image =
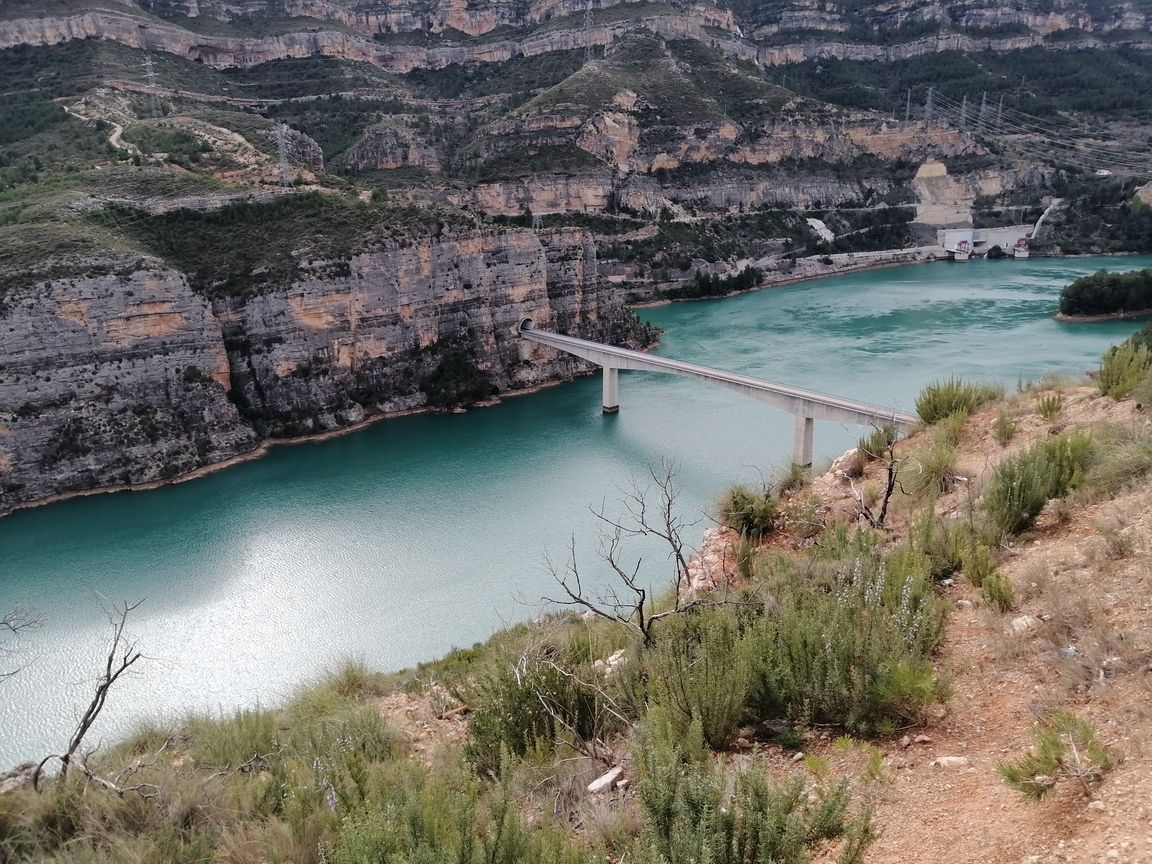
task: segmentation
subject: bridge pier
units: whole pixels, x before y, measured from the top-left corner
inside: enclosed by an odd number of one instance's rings
[[[574,355],[601,368],[603,390],[602,407],[605,414],[619,411],[619,373],[620,369],[668,373],[691,379],[711,382],[792,413],[796,417],[792,459],[794,465],[811,466],[813,457],[814,420],[863,425],[891,422],[901,429],[907,429],[916,422],[915,416],[898,410],[734,373],[537,329],[530,318],[523,318],[517,330],[520,339]]]
[[[615,367],[603,366],[602,371],[603,383],[602,410],[607,414],[619,412],[619,369]]]
[[[811,467],[813,456],[813,442],[814,418],[802,414],[796,414],[792,461],[794,465],[805,467]]]

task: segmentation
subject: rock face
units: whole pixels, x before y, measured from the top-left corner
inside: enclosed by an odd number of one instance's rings
[[[713,15],[694,15],[691,8],[688,13],[649,12],[641,17],[585,29],[558,29],[482,41],[436,40],[429,45],[400,42],[380,42],[366,35],[326,24],[264,36],[198,32],[175,23],[143,18],[130,9],[91,11],[66,16],[17,19],[0,22],[0,49],[23,45],[54,45],[76,39],[98,38],[117,42],[134,48],[171,53],[217,67],[251,66],[275,60],[324,57],[366,62],[401,73],[417,69],[440,69],[452,64],[497,62],[587,47],[609,45],[617,36],[639,27],[666,39],[694,39],[743,60],[756,60],[757,48],[733,38],[717,35]]]
[[[184,276],[149,258],[102,263],[105,274],[46,282],[16,293],[0,322],[0,512],[54,495],[166,480],[253,450],[266,438],[332,430],[384,413],[447,404],[577,374],[585,368],[579,360],[518,342],[513,331],[522,317],[531,317],[541,326],[629,344],[643,344],[646,335],[598,279],[595,248],[585,231],[466,233],[407,241],[337,261],[314,261],[286,291],[212,303],[192,292]]]
[[[153,265],[133,271],[122,261],[123,270],[105,275],[49,282],[23,293],[0,320],[0,513],[18,503],[86,489],[159,481],[254,448],[258,439],[225,396],[230,376],[220,328],[206,300],[193,294],[180,274]]]
[[[662,5],[642,6],[632,0],[596,2],[598,11],[621,5],[641,7],[630,14],[619,13],[586,28],[580,19],[589,5],[576,0],[395,2],[369,0],[118,0],[124,7],[13,19],[0,23],[0,47],[56,44],[74,39],[105,38],[134,47],[166,51],[217,66],[248,66],[279,59],[324,56],[371,63],[401,72],[471,62],[490,62],[591,46],[606,46],[626,30],[639,26],[666,39],[694,39],[734,57],[771,66],[828,58],[893,62],[942,51],[1011,51],[1043,44],[1056,50],[1099,45],[1101,35],[1148,33],[1148,12],[1137,4],[1026,0],[1010,9],[995,3],[921,4],[905,0],[868,6],[827,4],[819,10],[807,1],[753,8],[743,21],[717,3],[686,4],[674,10]],[[200,27],[197,18],[244,24],[268,22],[268,35],[252,35],[244,28]],[[925,26],[941,27],[941,33],[893,41],[870,36]],[[571,16],[573,25],[528,32],[528,27]],[[1044,35],[1065,31],[1078,37],[1045,44]],[[517,38],[495,38],[501,28],[526,30]],[[1006,28],[1018,30],[1020,35],[980,35]],[[406,34],[440,36],[427,45]],[[311,18],[316,24],[301,28],[298,21]],[[812,29],[825,32],[818,39],[807,36]],[[1146,45],[1146,35],[1128,40]]]
[[[432,173],[439,173],[441,169],[440,158],[435,148],[422,139],[409,127],[402,123],[385,121],[368,128],[344,156],[342,160],[346,167],[358,171],[371,171],[410,167],[423,168]]]
[[[919,167],[912,184],[917,200],[917,221],[929,225],[970,227],[972,223],[972,208],[978,195],[995,196],[1012,189],[1038,185],[1045,180],[1045,169],[1011,170],[983,170],[960,176],[950,175],[945,164],[935,160],[928,160]]]

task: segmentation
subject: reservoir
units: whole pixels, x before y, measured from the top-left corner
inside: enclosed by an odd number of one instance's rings
[[[722,489],[735,482],[758,482],[787,466],[793,417],[720,387],[652,373],[622,373],[620,414],[601,415],[599,377],[583,379],[484,410],[392,420],[332,441],[275,448],[266,458],[184,484],[151,491],[81,498],[0,519],[0,611],[20,607],[41,615],[44,625],[21,642],[19,675],[0,682],[0,768],[63,748],[92,686],[110,631],[100,603],[144,599],[128,625],[146,659],[116,685],[91,743],[110,741],[143,719],[176,719],[188,713],[275,703],[348,657],[387,671],[402,668],[483,639],[499,626],[539,614],[541,597],[556,593],[543,556],[562,560],[573,536],[585,572],[596,573],[597,527],[589,509],[618,498],[617,489],[664,457],[678,460],[682,512],[701,523],[688,533],[693,540],[709,526],[706,511]],[[1079,375],[1096,366],[1101,351],[1138,329],[1133,322],[1072,325],[1051,320],[1062,285],[1103,267],[1126,270],[1152,266],[1152,257],[933,263],[819,280],[734,297],[640,310],[641,317],[666,329],[659,354],[910,411],[923,384],[953,375],[1014,385],[1050,373]],[[817,422],[815,436],[817,465],[853,445],[862,430]],[[659,554],[646,554],[644,571],[653,584],[666,585],[671,565]]]

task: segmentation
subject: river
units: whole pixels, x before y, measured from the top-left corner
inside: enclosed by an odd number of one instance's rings
[[[463,415],[418,416],[385,422],[342,438],[274,449],[266,458],[184,484],[151,491],[82,498],[0,518],[0,611],[21,606],[43,616],[43,627],[21,642],[21,673],[0,683],[0,767],[63,747],[88,693],[109,633],[100,602],[144,599],[128,627],[146,656],[112,693],[98,734],[106,743],[145,718],[178,718],[187,713],[275,703],[344,658],[358,657],[383,670],[402,668],[484,638],[502,624],[535,615],[552,581],[542,563],[546,551],[560,558],[574,534],[586,568],[595,569],[596,529],[588,507],[614,498],[616,487],[664,456],[679,459],[683,510],[698,517],[725,486],[779,470],[790,454],[792,417],[715,386],[649,373],[624,373],[619,416],[600,415],[598,378],[585,379]],[[909,410],[923,383],[952,375],[1014,383],[1050,372],[1077,374],[1094,367],[1103,349],[1138,328],[1131,322],[1072,325],[1051,320],[1060,287],[1103,266],[1128,270],[1152,265],[1147,258],[948,262],[873,271],[707,301],[640,310],[642,317],[666,329],[660,354]],[[842,453],[861,434],[859,429],[816,423],[816,461]],[[668,562],[655,558],[647,571],[653,583],[667,579]]]

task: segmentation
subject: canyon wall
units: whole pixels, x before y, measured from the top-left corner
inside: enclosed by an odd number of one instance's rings
[[[9,293],[0,323],[0,512],[54,495],[164,481],[251,451],[268,438],[334,430],[388,412],[406,411],[571,376],[585,369],[580,360],[524,347],[513,333],[518,320],[529,315],[541,326],[628,344],[643,344],[646,335],[597,277],[595,248],[585,231],[563,230],[552,232],[466,232],[438,238],[413,239],[335,261],[312,261],[289,288],[249,297],[210,301],[194,293],[185,277],[156,259],[133,257],[94,262],[90,276],[48,281]]]
[[[634,19],[578,29],[553,29],[474,41],[438,40],[430,45],[376,40],[355,32],[318,26],[258,36],[199,32],[169,21],[141,18],[130,11],[99,10],[59,17],[26,18],[0,21],[0,49],[24,45],[55,45],[75,39],[99,38],[114,41],[138,49],[167,52],[218,67],[250,66],[280,59],[327,57],[366,62],[401,73],[421,68],[439,69],[452,64],[498,62],[587,47],[609,45],[617,35],[639,26],[666,39],[694,39],[742,60],[756,60],[755,47],[724,35],[711,24],[711,18],[653,12]]]
[[[241,4],[169,3],[165,13],[191,16],[168,20],[147,14],[136,4],[126,4],[123,10],[105,9],[0,21],[0,49],[21,45],[54,45],[74,39],[100,38],[147,50],[168,52],[218,67],[249,66],[280,59],[324,56],[371,63],[398,72],[463,63],[497,62],[586,47],[608,45],[621,34],[639,27],[669,40],[690,38],[737,59],[772,66],[829,58],[891,62],[943,51],[1011,51],[1043,44],[1056,51],[1101,45],[1099,37],[1112,33],[1132,35],[1107,44],[1151,48],[1145,11],[1125,4],[1115,10],[1070,9],[1061,13],[981,7],[968,9],[959,24],[976,32],[946,32],[887,43],[866,35],[840,39],[848,25],[838,16],[823,16],[820,27],[828,34],[809,38],[804,30],[792,35],[793,19],[751,28],[748,39],[729,11],[698,3],[673,11],[664,5],[618,4],[637,8],[585,27],[579,15],[587,7],[568,0],[555,3],[518,4],[449,2],[419,10],[403,5],[307,2],[281,4],[286,14],[267,14],[262,3]],[[900,26],[927,21],[915,4],[884,4],[853,23],[883,35]],[[243,22],[268,20],[257,36],[240,27],[231,32],[196,28],[195,21],[210,7],[218,18]],[[1025,29],[1017,36],[980,35],[980,29],[1014,26]],[[1048,44],[1043,36],[1060,30],[1076,36]],[[553,18],[573,15],[568,27],[550,26]],[[505,35],[499,28],[522,28],[520,33]]]

